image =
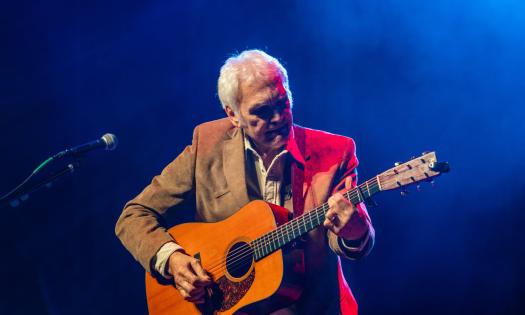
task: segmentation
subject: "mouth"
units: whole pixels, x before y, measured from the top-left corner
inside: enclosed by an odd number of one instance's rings
[[[268,131],[265,133],[267,137],[267,138],[272,139],[276,138],[277,136],[281,136],[282,138],[286,138],[288,135],[290,131],[290,127],[289,124],[284,124],[284,125],[278,128]]]

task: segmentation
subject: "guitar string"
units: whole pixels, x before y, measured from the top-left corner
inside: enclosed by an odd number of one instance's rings
[[[253,259],[252,257],[254,249],[248,245],[244,245],[243,248],[244,252],[237,255],[235,259],[229,263],[225,261],[214,268],[213,273],[225,271],[227,270],[231,273],[238,270],[244,266],[245,260],[247,258]],[[264,257],[272,253],[280,248],[279,246],[274,247],[269,243],[282,238],[277,234],[272,237],[268,239],[267,243],[263,243],[263,246],[267,246],[264,255]],[[321,222],[323,221],[318,218],[323,216],[325,214],[317,212],[315,215],[318,221]],[[328,205],[323,205],[324,210],[328,210]],[[313,210],[307,213],[314,213],[314,210]],[[288,233],[282,235],[287,235]],[[319,210],[320,208],[315,209]]]
[[[228,263],[226,260],[224,260],[209,271],[213,274],[222,271],[228,270],[232,273],[242,267],[244,262],[243,261],[244,259],[253,257],[254,250],[252,246],[248,245],[244,245],[238,249],[241,251]],[[270,239],[269,239],[267,243],[259,244],[265,246],[269,246],[269,243],[275,241],[275,239],[282,238],[277,235]],[[273,250],[268,250],[264,257],[271,253],[278,249],[277,247]],[[310,211],[313,213],[314,210]],[[276,230],[269,233],[275,232]],[[289,234],[287,233],[282,236]],[[229,268],[226,266],[230,266]]]
[[[243,266],[239,266],[239,260],[249,257],[253,256],[254,249],[249,245],[244,245],[236,250],[242,252],[237,254],[233,261],[230,262],[231,269],[229,270],[234,271]],[[270,242],[275,242],[275,240],[284,239],[285,236],[289,236],[289,233],[292,232],[294,236],[292,239],[296,238],[293,230],[291,231],[282,228],[281,235],[275,230],[251,242],[255,243],[265,237],[270,235],[265,245],[268,246]],[[345,197],[350,198],[358,196],[360,201],[360,194],[363,194],[356,188],[365,188],[365,184],[376,179],[375,177],[361,185],[344,193]],[[320,216],[322,217],[329,208],[327,204],[325,204],[306,213],[307,214],[311,214],[317,212],[322,208],[323,212],[321,213],[316,213],[315,215],[318,221],[317,225],[320,225]],[[366,187],[367,191],[371,186],[373,190],[378,187],[380,183],[376,182],[371,184]],[[227,270],[222,268],[228,262],[224,262],[216,266],[221,268],[219,269],[215,268],[214,271],[218,271]],[[282,244],[274,249],[270,247],[270,251],[267,253],[265,253],[265,256],[280,248]],[[283,225],[290,225],[294,223],[299,224],[298,220],[290,221]],[[256,243],[255,248],[257,245],[261,245]],[[385,180],[384,183],[388,183]],[[300,232],[299,235],[303,235]]]
[[[299,224],[302,224],[297,220],[293,220],[284,224],[277,229],[272,231],[253,241],[254,246],[244,245],[238,248],[229,254],[234,256],[230,262],[231,270],[238,269],[232,266],[237,266],[243,259],[254,255],[254,248],[259,245],[270,246],[265,256],[283,246],[276,246],[273,250],[271,245],[280,245],[274,243],[280,239],[289,238],[287,242],[298,237],[295,237],[294,226],[291,231],[288,227],[295,223],[300,228]],[[317,221],[316,225],[320,225],[323,216],[329,208],[326,202],[324,204],[306,213],[304,217],[299,217],[304,221],[307,215],[312,223],[312,215],[314,212]],[[357,191],[357,187],[346,191],[343,195],[348,199],[357,196],[359,201],[362,193]],[[216,263],[210,268],[210,272],[219,271],[217,268],[222,269],[227,263],[221,257],[221,262],[218,264]],[[375,182],[376,178],[370,180],[359,186],[359,189],[368,184],[368,188],[376,189],[379,183]],[[266,237],[268,238],[261,244],[256,241],[261,241]],[[289,235],[293,233],[293,237],[290,239]],[[305,234],[299,231],[298,232],[299,235]],[[372,186],[368,183],[373,181]],[[321,213],[315,213],[321,211]]]
[[[242,267],[240,264],[242,259],[253,256],[254,250],[252,246],[248,245],[245,245],[238,249],[241,253],[237,253],[236,257],[230,263],[230,271],[235,271]],[[270,236],[266,241],[265,246],[271,245],[270,242],[275,242],[275,240],[284,239],[285,236],[289,236],[290,232],[294,233],[292,239],[296,239],[294,231],[287,230],[283,228],[279,236],[278,230],[272,231],[251,242],[254,243],[261,240],[265,237]],[[342,194],[347,198],[357,197],[361,200],[360,196],[361,192],[356,188],[364,188],[365,184],[369,184],[366,188],[368,191],[372,186],[372,190],[379,187],[379,182],[374,182],[370,185],[368,182],[376,180],[376,178],[374,178],[357,187],[349,190]],[[305,214],[311,217],[314,212],[318,221],[317,225],[320,225],[321,218],[329,208],[326,202],[321,206],[310,211]],[[223,262],[215,267],[219,267],[214,271],[225,271],[227,262]],[[268,252],[263,256],[265,256],[281,248],[283,245],[275,244],[276,245],[275,249],[270,248]],[[299,224],[298,220],[293,220],[282,225],[293,225],[293,223]],[[385,180],[382,184],[390,184],[394,182],[399,182],[396,180]],[[315,213],[320,210],[324,211],[320,213]],[[290,242],[290,239],[284,243]],[[312,223],[312,218],[309,219]],[[300,232],[299,235],[303,235]],[[262,244],[256,244],[255,246]],[[370,194],[367,198],[371,196]],[[302,217],[304,222],[304,217]]]
[[[296,238],[294,229],[297,227],[300,229],[299,220],[291,220],[274,230],[252,241],[250,244],[243,245],[231,252],[228,256],[232,257],[229,264],[231,268],[229,269],[232,271],[238,270],[238,268],[242,267],[243,259],[253,256],[255,251],[254,247],[269,246],[269,249],[265,255],[265,256],[280,248],[279,244],[275,244],[275,241],[279,242],[281,238],[284,242],[285,237],[289,240],[284,243],[286,243]],[[352,199],[356,197],[361,201],[363,193],[359,190],[364,189],[368,190],[378,188],[379,184],[376,178],[372,178],[364,183],[343,193],[343,196],[348,199]],[[321,225],[321,220],[323,216],[329,208],[327,203],[324,204],[307,212],[304,216],[308,215],[311,222],[312,222],[312,213],[314,213],[318,222],[317,225]],[[218,271],[222,271],[224,267],[228,264],[227,260],[220,258],[220,260],[212,264],[209,270],[212,274]],[[305,234],[298,231],[298,236]],[[296,227],[288,228],[295,223]],[[304,221],[306,217],[301,216],[302,220]],[[260,250],[268,249],[268,248],[260,248]],[[314,212],[322,211],[322,213],[316,213]],[[304,226],[306,222],[302,222]],[[289,235],[293,235],[292,239]],[[274,244],[275,249],[272,248]]]
[[[312,214],[318,210],[322,211],[321,216],[329,209],[327,203],[326,203],[306,213],[305,216],[298,220],[293,220],[286,223],[274,230],[252,241],[253,246],[247,245],[242,246],[231,252],[230,255],[232,257],[231,264],[250,256],[254,251],[253,247],[262,247],[257,245],[270,246],[277,240],[282,239],[286,237],[290,240],[295,238],[295,230],[297,226],[300,230],[300,224],[299,220],[303,220],[304,221],[307,216],[312,223]],[[342,194],[347,198],[353,199],[351,198],[359,195],[357,191],[357,188],[350,189]],[[222,258],[216,263],[212,264],[212,268],[217,267],[221,267],[225,264]],[[373,189],[376,185],[373,181],[377,180],[373,178],[361,185],[362,186],[369,184]],[[318,222],[317,225],[321,224],[319,216],[319,212],[315,216]],[[298,235],[305,234],[298,231]],[[272,253],[275,250],[269,249]],[[371,186],[368,182],[373,182]],[[293,235],[292,239],[289,235]],[[305,222],[302,223],[304,227]],[[296,224],[296,227],[292,226]],[[264,251],[264,248],[260,249]]]
[[[299,220],[293,220],[284,224],[280,227],[260,237],[251,242],[251,244],[260,242],[254,246],[265,244],[265,247],[271,245],[270,242],[275,242],[275,240],[284,239],[284,236],[289,236],[291,231],[295,237],[295,232],[282,227],[292,225],[295,223],[299,224]],[[253,256],[254,249],[249,245],[243,245],[242,247],[238,248],[233,260],[230,263],[230,271],[235,271],[243,265],[240,265],[242,259]],[[379,182],[376,181],[377,178],[373,178],[355,188],[349,190],[342,194],[347,198],[357,197],[360,201],[362,193],[360,189],[366,188],[368,191],[370,188],[374,189],[380,187]],[[326,212],[329,208],[326,202],[324,204],[306,213],[305,215],[313,216],[310,214],[314,213],[318,221],[317,225],[320,225],[320,219]],[[209,272],[213,272],[225,271],[227,262],[223,260],[223,262],[211,268]],[[282,245],[273,249],[270,247],[269,251],[263,256],[265,256],[279,249]],[[385,180],[382,184],[389,184],[398,181],[396,180]],[[260,243],[266,236],[267,238],[264,243],[260,244]],[[315,213],[321,210],[324,211],[320,213]],[[279,230],[281,230],[281,235],[279,235]],[[368,186],[364,187],[366,183]],[[371,186],[369,182],[372,182]],[[295,239],[296,237],[291,238]]]
[[[294,230],[288,230],[283,226],[293,225],[293,223],[299,224],[299,220],[293,220],[284,224],[280,227],[252,241],[251,244],[262,241],[267,236],[263,246],[270,246],[269,251],[263,256],[265,256],[281,248],[283,245],[275,244],[275,249],[271,248],[272,243],[282,238],[284,241],[284,236],[289,236],[291,232],[295,236]],[[347,199],[351,199],[354,197],[358,197],[358,201],[360,201],[363,194],[360,189],[370,190],[370,188],[374,189],[380,187],[380,181],[378,177],[375,177],[356,187],[347,191],[343,194]],[[236,250],[236,254],[230,264],[230,270],[234,271],[241,267],[242,260],[248,257],[253,256],[254,250],[251,245],[244,245]],[[324,212],[314,214],[316,215],[318,222],[325,213],[329,208],[326,202],[324,204],[307,212],[305,215],[317,212],[321,210]],[[217,271],[221,271],[226,270],[227,261],[224,260],[213,268]],[[391,184],[395,182],[399,184],[398,180],[387,180],[383,181],[383,184]],[[298,238],[297,237],[293,237],[292,239]],[[281,234],[279,236],[279,229]],[[319,221],[317,225],[320,225]],[[299,235],[303,235],[300,232]],[[256,244],[255,246],[262,244]],[[371,196],[370,194],[367,198]]]
[[[245,245],[238,249],[230,262],[229,266],[238,266],[238,264],[243,259],[252,256],[254,251],[254,247],[260,247],[260,251],[264,250],[263,246],[270,246],[270,242],[274,242],[276,239],[283,238],[278,235],[277,229],[276,229],[250,242],[257,245]],[[216,264],[210,268],[210,272],[214,272],[216,270],[221,270],[227,263],[227,261],[221,258],[218,265]],[[281,235],[288,235],[294,231],[289,231],[289,226],[295,225],[293,221],[289,221],[280,227],[282,229],[288,229],[285,234],[281,232]],[[310,216],[316,210],[320,208],[320,206],[306,213]],[[268,251],[265,256],[275,250]],[[234,270],[237,268],[233,267],[230,269]],[[325,210],[328,209],[326,204],[325,206]],[[286,228],[283,227],[286,225]]]

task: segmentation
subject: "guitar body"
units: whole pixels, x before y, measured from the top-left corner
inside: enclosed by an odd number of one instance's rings
[[[175,226],[168,231],[188,254],[199,259],[203,267],[211,276],[215,284],[209,290],[206,304],[198,305],[185,301],[171,281],[162,284],[146,272],[146,291],[149,315],[178,314],[232,314],[237,311],[244,312],[270,313],[291,303],[300,296],[300,288],[292,281],[289,285],[284,281],[285,275],[287,268],[284,263],[282,250],[276,251],[258,261],[250,254],[248,243],[269,232],[275,230],[277,226],[287,221],[288,210],[262,201],[253,201],[225,220],[215,223],[188,223]]]
[[[203,267],[210,275],[214,283],[207,291],[206,303],[198,305],[185,301],[171,281],[156,279],[146,273],[146,292],[149,311],[150,315],[185,314],[221,314],[246,313],[267,314],[293,303],[300,297],[304,283],[304,263],[301,249],[291,247],[299,237],[321,225],[329,205],[325,203],[288,222],[288,209],[257,200],[249,203],[229,218],[216,223],[192,223],[182,224],[171,228],[169,232],[188,254],[199,259]],[[434,152],[429,152],[386,171],[358,186],[344,192],[343,196],[353,204],[357,205],[378,192],[396,189],[423,181],[428,181],[450,169],[446,162],[438,162]]]

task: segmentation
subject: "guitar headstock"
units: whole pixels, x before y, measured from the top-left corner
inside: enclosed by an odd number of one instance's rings
[[[435,177],[450,170],[450,168],[447,162],[438,162],[436,156],[435,152],[428,152],[430,153],[425,153],[421,156],[401,164],[396,163],[396,166],[384,172],[377,176],[379,187],[381,191],[401,188],[409,185],[423,181],[431,181]]]

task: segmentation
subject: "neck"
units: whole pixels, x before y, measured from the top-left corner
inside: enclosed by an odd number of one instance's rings
[[[251,138],[247,137],[247,138],[250,143],[252,148],[256,151],[263,161],[265,168],[269,167],[269,166],[275,157],[276,156],[284,149],[284,146],[277,148],[278,149],[272,148],[267,148],[260,146],[257,145]]]
[[[282,148],[278,150],[274,150],[264,151],[262,152],[258,150],[257,151],[262,159],[264,165],[267,169],[275,157],[276,156],[282,151]]]

